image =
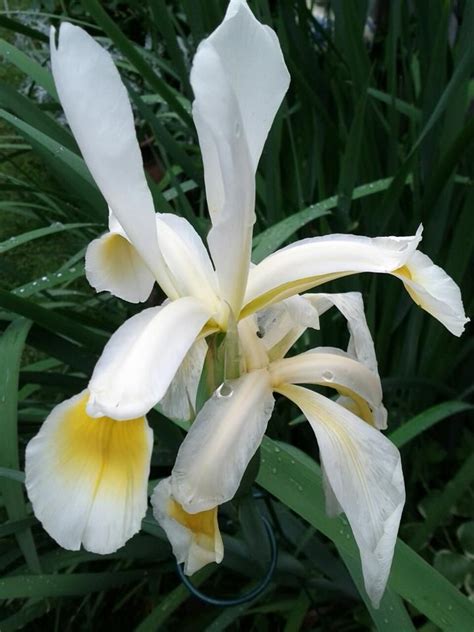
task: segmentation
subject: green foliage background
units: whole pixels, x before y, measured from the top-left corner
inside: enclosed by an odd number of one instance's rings
[[[142,532],[115,554],[105,557],[59,549],[36,522],[22,487],[23,448],[56,403],[82,389],[109,334],[136,309],[109,296],[95,294],[83,277],[83,256],[89,240],[106,229],[106,207],[65,124],[49,69],[47,26],[66,18],[82,25],[113,53],[134,103],[138,132],[157,209],[184,215],[204,237],[209,226],[203,188],[202,164],[190,113],[189,66],[199,41],[219,23],[225,10],[225,0],[157,0],[123,2],[13,1],[0,15],[2,65],[0,71],[0,630],[95,630],[109,625],[118,630],[318,630],[465,631],[474,629],[472,573],[474,569],[473,432],[468,423],[472,407],[473,337],[452,338],[439,324],[413,306],[397,280],[367,275],[331,284],[327,291],[357,289],[363,292],[377,352],[389,416],[389,434],[402,451],[408,497],[389,588],[378,612],[366,603],[356,548],[346,521],[325,518],[315,438],[293,409],[281,401],[263,446],[257,481],[264,496],[257,505],[271,519],[279,542],[278,567],[271,584],[261,597],[242,606],[221,609],[199,603],[178,581],[168,543],[150,515],[145,519]],[[472,313],[474,82],[474,1],[427,0],[371,3],[371,15],[377,24],[372,43],[363,36],[369,2],[333,0],[334,32],[320,27],[303,0],[249,0],[254,13],[277,31],[293,83],[272,129],[258,170],[255,262],[289,240],[333,232],[365,234],[412,234],[421,221],[424,225],[423,250],[461,285],[468,314]],[[263,572],[259,557],[266,544],[250,517],[228,506],[222,516],[226,553],[224,563],[198,577],[208,593],[224,597],[249,589]],[[149,417],[156,436],[152,477],[167,476],[184,433],[155,410]],[[346,345],[343,319],[329,315],[323,318],[321,330],[303,343]],[[150,303],[162,300],[157,289]]]

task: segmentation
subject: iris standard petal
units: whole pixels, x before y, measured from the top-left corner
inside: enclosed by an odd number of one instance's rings
[[[268,373],[264,368],[244,375],[236,380],[231,380],[220,387],[206,403],[197,416],[180,448],[172,474],[172,488],[173,496],[188,513],[196,513],[208,510],[231,499],[235,495],[247,465],[258,448],[266,429],[274,404]]]
[[[390,570],[400,520],[405,500],[405,492],[399,452],[395,446],[382,434],[336,403],[318,394],[298,386],[286,385],[276,389],[293,401],[302,411],[310,423],[317,437],[321,460],[331,490],[348,518],[360,551],[365,586],[372,603],[377,607],[383,594]],[[334,499],[330,497],[329,504],[337,512]]]
[[[45,529],[63,548],[77,550],[83,545],[86,550],[102,554],[114,552],[139,530],[147,507],[147,488],[153,437],[145,417],[124,421],[118,421],[105,417],[97,419],[90,418],[85,411],[89,392],[83,392],[56,406],[45,421],[39,432],[27,445],[25,466],[26,486],[35,514]]]
[[[202,300],[210,305],[212,309],[217,309],[218,304],[217,293],[217,278],[208,253],[201,239],[190,223],[184,218],[171,214],[163,214],[157,213],[156,217],[158,240],[160,250],[168,268],[173,284],[180,296],[193,296]]]
[[[191,75],[191,83],[194,91],[193,116],[198,133],[204,166],[207,199],[213,227],[208,237],[209,246],[218,275],[223,296],[237,315],[241,306],[249,267],[252,229],[255,218],[254,208],[255,194],[255,172],[262,148],[274,117],[289,84],[289,78],[278,41],[273,31],[257,22],[244,0],[232,0],[223,23],[199,46],[194,60]]]
[[[158,248],[153,200],[146,181],[141,153],[136,136],[132,111],[126,90],[109,53],[81,28],[64,22],[60,27],[57,49],[55,43],[55,30],[51,29],[51,58],[53,75],[58,94],[69,124],[86,163],[99,188],[127,235],[147,264],[164,290],[169,296],[173,295]]]
[[[202,328],[212,315],[208,307],[198,300],[190,297],[184,297],[160,307],[149,308],[127,320],[112,336],[106,345],[93,373],[89,386],[90,398],[88,405],[88,413],[94,417],[108,415],[116,419],[127,419],[145,414],[164,396],[186,354],[198,336]]]
[[[406,289],[416,304],[440,321],[452,334],[459,336],[463,333],[465,325],[469,320],[465,314],[460,290],[457,284],[446,273],[443,269],[433,263],[429,257],[419,251],[415,251],[406,263],[400,268],[392,272],[396,277],[402,280]]]
[[[151,498],[154,517],[166,533],[178,563],[184,563],[184,571],[186,575],[192,575],[206,565],[213,562],[220,563],[224,554],[223,544],[217,520],[217,506],[203,512],[192,514],[187,513],[173,497],[171,490],[170,477],[159,482],[155,489]]]
[[[381,237],[373,238],[351,235],[333,235],[304,239],[276,252],[251,269],[242,316],[260,310],[265,306],[334,279],[361,272],[392,273],[406,263],[416,248],[421,238],[421,226],[416,235],[409,237]]]

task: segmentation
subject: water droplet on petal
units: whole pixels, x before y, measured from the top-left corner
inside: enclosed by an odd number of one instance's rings
[[[334,380],[334,375],[332,371],[327,370],[323,372],[322,375],[323,380],[328,381],[330,382]]]
[[[233,396],[233,390],[232,388],[228,383],[224,382],[218,388],[216,392],[218,398],[225,398],[227,399]]]

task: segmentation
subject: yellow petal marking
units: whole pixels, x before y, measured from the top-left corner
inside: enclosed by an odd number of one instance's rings
[[[64,420],[57,428],[55,440],[56,454],[58,469],[65,478],[76,479],[82,476],[94,489],[93,496],[95,497],[99,488],[115,495],[131,492],[139,486],[145,484],[148,474],[148,464],[149,452],[147,428],[145,417],[122,421],[118,421],[108,417],[92,418],[87,415],[86,408],[88,393],[65,413]]]
[[[169,499],[168,508],[168,515],[191,532],[194,539],[198,545],[207,550],[214,551],[216,547],[216,537],[219,533],[217,517],[217,507],[205,511],[192,514],[186,512],[180,504],[173,499]]]

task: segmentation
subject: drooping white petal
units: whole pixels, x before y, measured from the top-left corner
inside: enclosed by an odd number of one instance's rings
[[[372,603],[377,607],[383,594],[389,574],[400,520],[405,500],[405,492],[399,452],[395,446],[382,434],[331,400],[301,387],[287,385],[279,388],[279,392],[291,399],[302,411],[310,423],[316,435],[320,451],[320,458],[331,489],[350,522],[360,552],[365,586]]]
[[[186,354],[211,315],[207,306],[198,300],[190,297],[184,297],[160,307],[149,308],[127,320],[112,336],[106,346],[95,368],[89,385],[90,395],[87,412],[93,417],[107,415],[117,419],[127,419],[145,414],[163,397]]]
[[[193,296],[200,299],[209,304],[215,310],[218,303],[217,294],[217,278],[207,251],[202,241],[190,223],[185,219],[172,214],[161,214],[157,213],[156,218],[159,248],[166,263],[174,286],[180,296]]]
[[[160,255],[157,243],[153,201],[146,181],[140,149],[136,137],[133,115],[127,93],[109,53],[81,28],[63,22],[59,31],[58,48],[55,44],[55,30],[51,29],[50,41],[52,70],[58,94],[69,124],[86,163],[100,190],[132,243],[146,262],[165,292],[171,296],[172,292]]]
[[[108,232],[90,243],[86,251],[85,264],[85,270],[87,279],[90,284],[97,292],[108,291],[117,297],[132,303],[144,302],[149,298],[155,282],[154,276],[135,248],[126,237],[114,232]]]
[[[251,269],[246,294],[243,315],[262,309],[264,306],[301,292],[336,278],[360,272],[392,273],[406,264],[421,239],[421,226],[415,235],[410,237],[382,237],[372,238],[350,235],[332,235],[301,240],[276,252]]]
[[[255,172],[264,143],[274,117],[289,84],[289,78],[278,41],[273,31],[257,22],[244,0],[231,0],[225,20],[199,47],[193,62],[191,81],[195,96],[193,115],[199,138],[204,165],[207,198],[213,226],[208,238],[209,247],[216,267],[223,296],[237,315],[240,310],[249,266],[252,228],[254,222]]]
[[[147,507],[147,488],[153,437],[145,417],[124,421],[105,418],[93,419],[86,414],[87,390],[77,395],[56,406],[45,421],[40,430],[27,446],[25,464],[26,488],[36,516],[50,535],[65,549],[78,550],[82,544],[87,550],[102,554],[114,552],[139,530]]]
[[[457,284],[446,273],[443,269],[433,263],[429,257],[419,251],[415,251],[403,267],[395,271],[394,275],[403,281],[404,285],[414,302],[437,319],[454,335],[460,336],[464,330],[465,324],[470,320],[465,316],[460,289]]]
[[[338,353],[330,353],[320,349],[272,362],[269,368],[274,388],[286,383],[295,384],[317,384],[333,388],[343,395],[349,395],[359,407],[361,416],[369,423],[373,423],[374,414],[382,405],[382,391],[379,377],[363,364],[351,358],[338,349]]]
[[[244,375],[238,379],[227,382],[218,389],[199,412],[179,450],[172,474],[172,486],[173,496],[188,513],[196,513],[210,509],[229,500],[235,495],[247,465],[258,448],[263,436],[274,405],[268,373],[264,368]]]
[[[169,386],[164,396],[160,401],[160,410],[168,417],[172,419],[189,420],[195,416],[195,411],[197,392],[202,371],[208,347],[204,339],[196,341],[189,350]]]
[[[377,373],[378,369],[377,362],[373,340],[366,320],[362,295],[358,292],[348,292],[346,293],[329,293],[307,294],[303,297],[311,303],[317,310],[320,316],[334,305],[342,314],[346,318],[350,336],[347,352],[353,357],[364,364],[373,371]]]
[[[157,521],[164,530],[172,547],[174,555],[179,563],[184,563],[184,571],[186,575],[192,575],[206,565],[213,562],[220,563],[223,558],[224,548],[217,520],[217,507],[195,514],[188,514],[173,497],[171,490],[170,477],[159,482],[155,489],[151,498],[154,516]]]

